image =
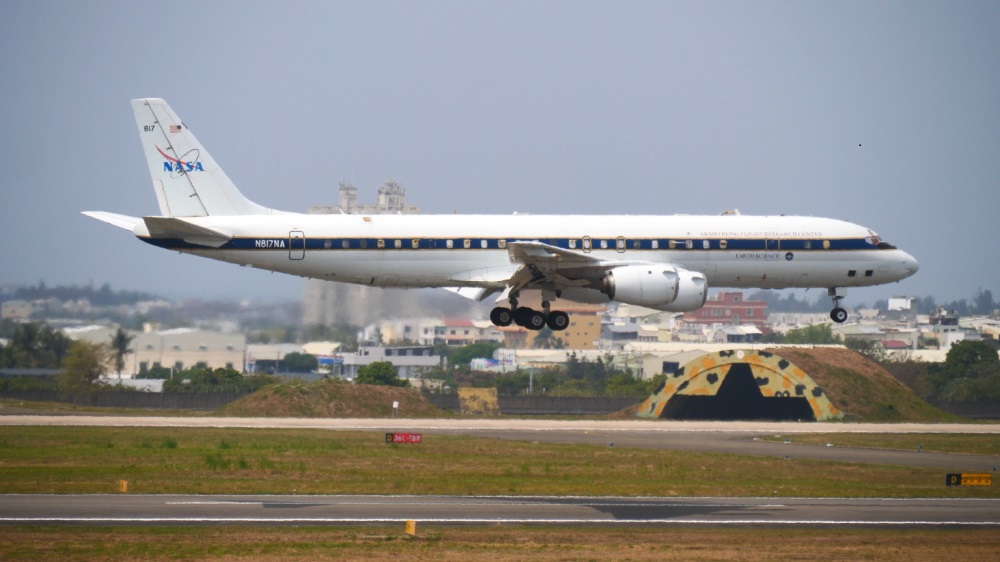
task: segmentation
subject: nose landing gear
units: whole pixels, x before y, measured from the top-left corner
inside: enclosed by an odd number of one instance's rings
[[[846,295],[846,290],[841,288],[828,288],[828,294],[832,299],[834,307],[830,314],[830,318],[836,323],[841,324],[847,320],[848,314],[846,310],[840,306],[840,302]]]

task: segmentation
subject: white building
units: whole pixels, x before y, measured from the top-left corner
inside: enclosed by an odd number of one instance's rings
[[[154,367],[171,368],[175,370],[182,370],[200,366],[211,369],[220,368],[231,368],[241,372],[244,367],[244,356],[247,348],[245,335],[239,334],[226,334],[188,328],[158,331],[150,329],[142,332],[126,331],[133,339],[130,345],[131,353],[126,355],[123,377],[129,377]],[[89,326],[63,330],[70,339],[109,345],[118,328]]]
[[[408,346],[406,347],[367,347],[359,348],[357,352],[342,354],[342,363],[338,369],[334,367],[334,374],[350,379],[356,378],[359,368],[376,362],[387,361],[391,363],[396,367],[398,377],[406,379],[417,379],[423,374],[439,366],[442,357],[435,355],[432,347],[424,346]]]

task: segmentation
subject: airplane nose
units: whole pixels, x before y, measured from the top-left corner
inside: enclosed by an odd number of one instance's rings
[[[913,276],[919,269],[919,264],[916,259],[907,253],[904,252],[903,266],[903,270],[905,277]]]

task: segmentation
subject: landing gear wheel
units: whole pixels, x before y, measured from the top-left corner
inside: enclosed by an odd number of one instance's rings
[[[513,322],[514,316],[510,308],[502,307],[495,307],[490,314],[490,320],[495,326],[502,327],[508,326]]]
[[[523,327],[528,327],[529,318],[536,312],[534,310],[528,307],[518,307],[513,313],[513,320],[516,325]]]
[[[545,326],[546,322],[543,312],[531,310],[524,327],[530,330],[538,331]]]
[[[569,324],[569,318],[567,313],[560,311],[554,311],[549,314],[546,323],[551,330],[556,331],[561,331],[566,329]]]
[[[842,308],[838,307],[832,310],[830,314],[830,318],[836,323],[841,324],[845,322],[848,318],[848,314],[846,310]]]

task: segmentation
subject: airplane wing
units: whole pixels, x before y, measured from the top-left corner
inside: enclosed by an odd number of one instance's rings
[[[512,262],[522,265],[507,282],[507,289],[502,296],[526,288],[551,288],[556,290],[577,287],[585,287],[599,281],[611,268],[641,262],[603,259],[589,254],[562,248],[535,241],[517,241],[508,243],[508,253]]]
[[[526,288],[559,290],[568,288],[594,286],[613,267],[646,262],[600,259],[589,254],[534,241],[514,241],[507,244],[509,259],[514,266],[507,271],[495,271],[492,276],[484,277],[480,274],[461,279],[464,285],[444,288],[467,299],[483,302],[492,295],[498,294],[497,302],[506,300],[509,294]]]

